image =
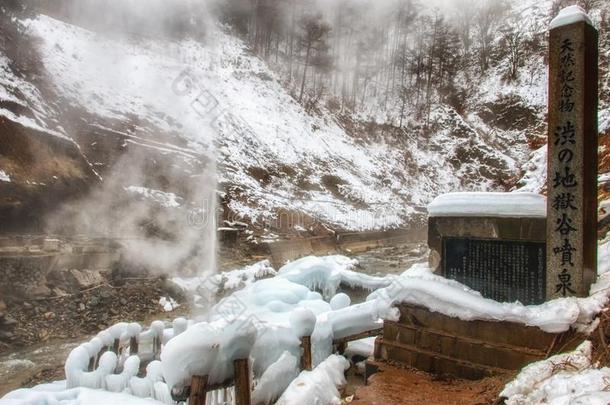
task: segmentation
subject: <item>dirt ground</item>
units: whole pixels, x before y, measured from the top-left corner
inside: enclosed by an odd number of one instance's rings
[[[358,405],[463,405],[490,405],[494,403],[503,387],[513,376],[507,375],[492,377],[477,381],[472,381],[449,378],[440,378],[427,373],[412,369],[400,367],[386,363],[379,363],[380,367],[379,372],[370,377],[367,386],[358,387],[352,400],[343,402]]]

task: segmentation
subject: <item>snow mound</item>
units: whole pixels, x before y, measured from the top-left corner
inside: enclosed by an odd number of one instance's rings
[[[606,405],[610,399],[610,394],[607,390],[610,373],[610,368],[594,368],[591,363],[592,347],[591,342],[585,340],[574,352],[557,355],[545,360],[529,365],[522,370],[515,379],[506,385],[500,396],[507,398],[505,404],[510,405],[545,404],[559,405],[568,404]]]

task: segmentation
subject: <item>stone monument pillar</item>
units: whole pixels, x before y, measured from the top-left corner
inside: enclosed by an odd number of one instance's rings
[[[590,286],[596,277],[597,261],[597,170],[598,128],[597,120],[598,98],[598,34],[585,12],[579,6],[572,6],[562,10],[551,23],[550,32],[549,61],[548,152],[547,237],[547,300],[559,297],[588,295]]]

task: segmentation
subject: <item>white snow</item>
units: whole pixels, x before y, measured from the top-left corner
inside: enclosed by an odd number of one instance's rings
[[[304,308],[296,308],[291,314],[289,319],[290,325],[293,331],[296,335],[300,337],[307,336],[311,336],[314,330],[316,323],[316,316],[311,310]]]
[[[524,165],[525,173],[518,183],[519,187],[515,192],[524,192],[541,193],[546,185],[547,171],[547,146],[545,145],[531,153],[529,161]]]
[[[276,400],[299,374],[299,359],[286,351],[280,357],[275,363],[271,364],[260,378],[252,393],[252,404],[269,404]]]
[[[349,342],[345,354],[346,357],[351,358],[356,355],[358,355],[367,358],[374,356],[374,349],[376,337],[371,337]]]
[[[173,299],[174,298],[162,296],[159,300],[159,304],[163,309],[166,312],[170,312],[176,309],[181,306]]]
[[[539,305],[525,306],[520,303],[500,303],[483,297],[477,292],[453,280],[449,280],[433,274],[426,264],[417,264],[395,279],[391,286],[372,293],[366,300],[385,300],[389,308],[392,303],[401,302],[424,306],[433,311],[464,320],[471,320],[475,319],[509,321],[537,327],[551,333],[561,333],[572,327],[582,330],[589,328],[594,317],[602,310],[609,300],[610,290],[610,241],[605,241],[598,246],[598,281],[591,286],[590,296],[585,298],[562,298],[549,301]]]
[[[340,284],[354,288],[359,287],[364,289],[373,290],[391,285],[391,276],[387,277],[376,277],[354,271],[359,261],[340,255],[332,255],[323,257],[313,256],[308,256],[287,264],[282,267],[278,272],[279,277],[284,278],[292,282],[306,286],[313,290],[321,290],[325,298],[329,299],[335,295]]]
[[[125,393],[114,393],[106,391],[80,387],[78,388],[66,389],[64,382],[58,382],[51,384],[45,384],[29,389],[20,389],[7,394],[0,401],[0,405],[105,405],[109,404],[142,405],[160,405],[164,403],[150,398],[138,398]]]
[[[186,384],[195,369],[199,373],[209,373],[210,380],[221,381],[230,376],[232,372],[229,359],[234,348],[230,341],[236,329],[244,332],[253,364],[254,375],[259,376],[286,351],[300,358],[300,337],[311,335],[312,340],[314,365],[323,361],[332,353],[332,340],[379,327],[380,321],[389,311],[384,302],[373,301],[349,306],[349,298],[342,294],[332,298],[333,306],[323,300],[320,294],[311,290],[308,286],[329,293],[334,292],[342,282],[373,289],[391,284],[391,278],[375,278],[357,273],[351,270],[358,263],[343,256],[328,256],[319,258],[309,257],[298,260],[283,267],[276,277],[253,282],[221,300],[210,309],[204,321],[194,325],[181,335],[169,341],[162,354],[162,362],[166,380],[170,386]],[[209,356],[194,356],[195,352],[210,352]]]
[[[524,368],[515,379],[506,385],[500,396],[507,398],[506,405],[544,404],[561,405],[580,404],[585,405],[606,405],[610,399],[610,392],[608,392],[608,383],[610,379],[610,368],[596,368],[592,363],[592,349],[591,342],[585,341],[574,351],[570,353],[560,354],[532,364]]]
[[[165,192],[158,190],[150,189],[145,187],[135,186],[129,186],[124,189],[127,191],[139,195],[143,198],[151,200],[156,202],[160,205],[166,208],[177,208],[184,204],[184,199],[180,197],[173,193],[169,192]]]
[[[560,27],[565,26],[579,22],[585,22],[590,25],[593,25],[592,21],[584,9],[577,5],[574,5],[563,8],[555,18],[551,21],[550,25],[550,29],[555,29]]]
[[[300,375],[291,383],[276,403],[276,405],[317,405],[321,404],[330,405],[338,405],[342,402],[338,388],[346,384],[344,373],[349,366],[349,362],[343,356],[331,355],[325,361],[320,364],[312,371],[302,371]]]
[[[0,181],[5,182],[11,182],[11,178],[10,177],[4,170],[0,170]]]
[[[442,195],[433,200],[428,206],[428,212],[430,217],[462,216],[483,217],[533,217],[542,218],[546,217],[546,198],[539,194],[523,192],[517,193],[482,193],[460,192],[458,193],[451,193]]]
[[[180,277],[175,277],[170,280],[185,293],[196,294],[203,286],[207,293],[214,294],[225,291],[229,291],[239,289],[249,285],[260,279],[276,276],[277,272],[271,266],[270,261],[266,259],[243,268],[225,272],[216,273],[206,277],[194,277],[190,278]]]

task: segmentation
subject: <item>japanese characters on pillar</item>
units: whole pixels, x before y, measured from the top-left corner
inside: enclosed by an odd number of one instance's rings
[[[549,55],[549,103],[547,205],[547,299],[571,296],[586,296],[596,275],[597,181],[597,66],[598,36],[587,15],[578,7],[574,6],[563,10],[551,24]]]

